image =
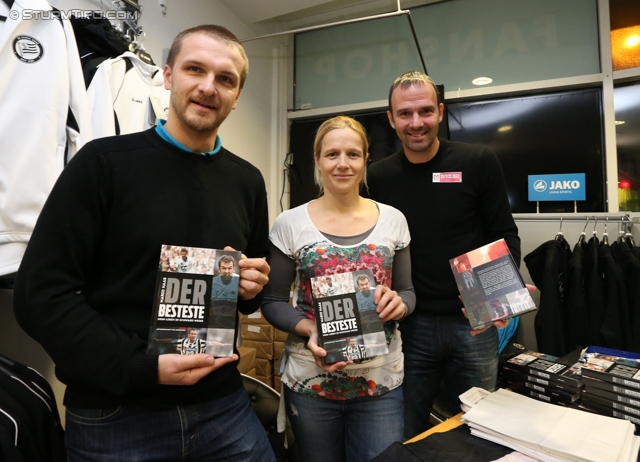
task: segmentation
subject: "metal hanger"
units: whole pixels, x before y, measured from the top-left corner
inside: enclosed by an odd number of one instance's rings
[[[561,215],[560,220],[560,227],[558,232],[556,235],[555,240],[562,241],[564,240],[564,237],[562,231],[563,218]]]
[[[143,43],[146,37],[146,33],[145,33],[140,26],[140,34],[142,38],[138,43],[138,47],[134,53],[144,62],[151,65],[154,65],[153,59],[152,59],[150,54],[145,50]]]
[[[580,235],[578,240],[578,244],[581,246],[583,245],[586,239],[586,230],[589,220],[588,216],[586,216],[586,222],[584,226],[583,230]]]
[[[631,231],[632,224],[627,217],[627,221],[624,222],[625,230],[625,236],[627,240],[627,242],[631,247],[635,247],[635,243],[632,232]]]

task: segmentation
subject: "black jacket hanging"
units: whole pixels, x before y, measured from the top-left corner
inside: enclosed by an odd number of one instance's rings
[[[525,257],[524,261],[534,283],[540,291],[540,301],[534,324],[538,351],[560,357],[569,352],[565,335],[565,316],[564,312],[565,282],[568,260],[571,254],[571,250],[565,239],[546,241]]]
[[[605,315],[600,330],[604,343],[602,346],[615,349],[624,350],[629,327],[626,289],[623,276],[614,258],[609,244],[602,243],[600,247],[600,268],[604,277],[605,297],[606,301],[605,308]]]
[[[107,59],[116,57],[129,50],[129,43],[121,32],[114,28],[106,18],[100,18],[94,17],[86,18],[70,18],[74,32],[80,56],[86,87],[88,87],[92,78],[96,71],[99,64]]]
[[[570,351],[579,346],[583,347],[588,345],[588,329],[589,317],[584,285],[584,270],[585,248],[581,243],[577,243],[574,247],[568,266],[567,279],[566,277],[567,288],[565,321],[567,344]]]
[[[35,461],[44,462],[66,462],[67,458],[64,443],[64,434],[58,412],[54,394],[46,379],[33,370],[0,354],[0,445],[0,453],[7,462]]]
[[[627,290],[628,304],[628,310],[630,323],[630,337],[625,343],[625,347],[627,351],[636,352],[640,353],[640,261],[634,252],[634,248],[628,243],[621,243],[619,250],[619,260],[618,265],[621,270],[625,280]]]
[[[600,346],[604,346],[604,340],[600,332],[600,328],[604,322],[606,302],[604,288],[604,283],[600,266],[600,243],[597,237],[593,236],[588,243],[584,264],[584,283],[588,312],[588,318],[589,320],[586,345]]]

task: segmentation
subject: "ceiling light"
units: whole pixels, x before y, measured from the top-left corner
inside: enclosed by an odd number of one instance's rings
[[[621,121],[617,120],[615,121],[615,125],[620,125],[625,124],[625,121]]]
[[[475,85],[486,85],[492,83],[493,80],[491,78],[487,77],[479,77],[471,81]]]
[[[500,132],[503,132],[508,131],[512,129],[512,126],[508,125],[506,125],[498,128],[499,133]]]
[[[630,36],[625,42],[625,45],[628,47],[632,47],[640,43],[640,37],[636,36],[638,35],[632,35],[634,36]]]

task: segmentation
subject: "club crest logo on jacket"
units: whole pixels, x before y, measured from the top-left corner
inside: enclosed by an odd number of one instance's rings
[[[24,35],[18,35],[13,42],[13,50],[17,58],[26,63],[33,63],[38,61],[42,58],[44,51],[42,44],[39,41],[32,37]]]

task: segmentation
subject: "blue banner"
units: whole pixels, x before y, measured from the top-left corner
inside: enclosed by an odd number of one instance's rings
[[[534,175],[528,175],[528,201],[575,201],[586,200],[586,185],[584,172],[577,174]]]

